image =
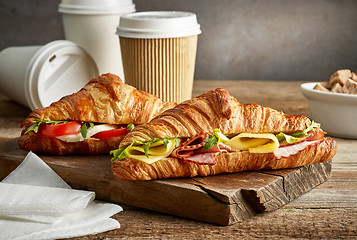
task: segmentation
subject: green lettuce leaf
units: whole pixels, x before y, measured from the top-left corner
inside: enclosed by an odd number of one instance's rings
[[[313,121],[312,122],[307,128],[302,131],[294,133],[290,134],[292,135],[285,134],[281,132],[278,134],[276,136],[279,142],[284,141],[284,139],[287,143],[291,144],[296,142],[308,135],[308,132],[313,131],[314,131],[314,128],[319,128],[320,126],[320,124]]]
[[[313,121],[312,122],[307,128],[300,132],[298,132],[291,134],[292,136],[297,137],[301,137],[301,138],[306,136],[309,133],[307,132],[314,131],[314,128],[319,128],[320,126],[320,124]]]
[[[120,148],[115,150],[111,150],[110,153],[113,157],[112,156],[111,162],[113,162],[124,159],[125,158],[129,157],[128,150],[131,147],[135,144],[142,144],[144,143],[134,140],[130,145],[124,148]]]
[[[216,137],[217,137],[218,143],[220,142],[224,142],[223,143],[228,141],[230,139],[224,135],[220,130],[221,129],[214,129],[213,132]]]
[[[300,140],[302,138],[298,138],[281,132],[275,136],[277,137],[277,138],[279,142],[285,140],[286,140],[287,143],[291,144],[296,142]]]

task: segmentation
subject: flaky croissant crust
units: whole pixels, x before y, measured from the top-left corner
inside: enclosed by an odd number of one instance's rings
[[[74,142],[68,143],[55,138],[42,138],[33,132],[25,133],[27,128],[35,123],[33,119],[38,119],[46,121],[53,120],[74,120],[86,122],[90,122],[116,124],[140,124],[148,122],[154,117],[163,111],[176,105],[176,103],[166,103],[154,95],[138,90],[131,86],[123,83],[119,77],[113,74],[104,74],[88,82],[79,92],[64,97],[57,102],[52,103],[49,107],[34,110],[22,123],[23,130],[18,141],[19,146],[24,150],[58,155],[75,154],[109,154],[110,150],[116,149],[119,145],[123,137],[118,137],[101,140],[92,138],[79,142]]]
[[[164,112],[147,124],[137,127],[124,138],[119,147],[124,147],[132,143],[134,139],[140,141],[148,141],[155,138],[191,137],[201,132],[207,132],[212,133],[215,128],[220,129],[222,133],[227,135],[236,134],[243,132],[256,133],[276,133],[280,132],[289,133],[304,130],[311,122],[306,116],[292,115],[288,115],[273,109],[255,104],[241,104],[232,96],[225,89],[217,88],[190,100],[184,102],[171,109]]]
[[[23,120],[22,127],[26,128],[33,124],[33,119],[38,119],[46,121],[53,120],[74,120],[87,122],[91,122],[115,124],[141,124],[146,123],[165,110],[175,106],[175,103],[167,103],[162,101],[157,97],[151,94],[138,90],[130,85],[124,84],[118,76],[108,73],[91,80],[78,92],[64,97],[58,101],[53,103],[48,107],[37,109],[30,113],[27,119]]]
[[[237,134],[242,132],[255,133],[290,133],[304,130],[311,122],[307,117],[287,115],[281,112],[255,104],[241,104],[224,89],[219,88],[210,91],[195,98],[184,102],[175,107],[164,112],[150,122],[136,128],[123,139],[120,146],[125,147],[134,140],[147,141],[154,138],[191,137],[202,132],[212,133],[214,128],[219,128],[225,135]],[[242,171],[254,171],[262,169],[280,169],[291,168],[323,162],[331,159],[337,152],[337,142],[330,138],[324,138],[293,155],[277,159],[273,153],[250,153],[246,151],[239,151],[228,153],[219,153],[215,158],[217,163],[213,165],[202,165],[172,157],[149,164],[130,158],[123,159],[112,163],[112,170],[117,179],[128,180],[146,180],[167,178],[205,176],[223,173],[228,173]]]

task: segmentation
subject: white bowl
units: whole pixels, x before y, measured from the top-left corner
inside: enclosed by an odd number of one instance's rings
[[[354,139],[357,139],[357,95],[352,95],[339,93],[325,92],[313,89],[317,82],[310,83],[305,83],[301,85],[301,90],[304,96],[308,99],[310,108],[311,116],[312,120],[321,124],[321,128],[326,131],[328,135],[338,137]]]

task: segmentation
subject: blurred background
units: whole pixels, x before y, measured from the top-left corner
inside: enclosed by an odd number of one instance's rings
[[[170,10],[189,11],[197,14],[198,21],[201,25],[202,33],[199,37],[195,76],[195,79],[220,80],[282,80],[325,81],[338,69],[347,68],[355,71],[357,67],[357,0],[218,0],[133,0],[137,11],[164,10]],[[41,45],[57,39],[64,39],[64,34],[61,16],[57,11],[60,0],[0,0],[0,50],[10,46]]]

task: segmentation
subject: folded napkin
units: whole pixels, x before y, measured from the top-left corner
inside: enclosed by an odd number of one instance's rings
[[[21,164],[0,183],[0,228],[1,230],[0,239],[50,239],[74,237],[100,233],[114,229],[119,228],[120,224],[116,220],[109,218],[123,209],[119,206],[114,204],[100,204],[93,202],[95,196],[94,192],[78,190],[74,190],[44,162],[34,153],[29,152]]]

